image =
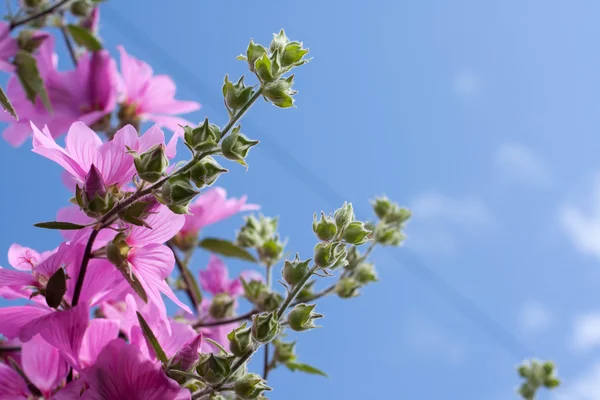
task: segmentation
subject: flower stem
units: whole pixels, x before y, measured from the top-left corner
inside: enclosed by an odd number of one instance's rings
[[[93,245],[96,238],[102,228],[93,229],[86,245],[79,272],[71,304],[73,307],[77,305],[80,297],[84,281],[85,276],[89,262],[91,258]]]
[[[200,294],[196,283],[187,266],[187,263],[181,260],[176,251],[173,245],[169,242],[167,242],[167,245],[173,252],[176,264],[180,272],[182,278],[186,286],[185,290],[192,303],[195,313],[198,313],[198,308],[202,299],[197,296]]]
[[[69,54],[74,65],[75,66],[77,66],[78,62],[78,61],[72,41],[70,36],[66,29],[64,21],[64,17],[62,17],[62,11],[61,13],[61,17],[60,28],[59,28],[61,32],[68,50]]]
[[[10,27],[10,31],[22,25],[26,24],[44,16],[52,13],[56,11],[69,2],[71,0],[61,0],[56,3],[50,7],[46,9],[39,12],[38,14],[32,15],[19,21],[15,21],[11,22]]]
[[[212,327],[229,324],[242,321],[251,319],[253,315],[257,314],[259,311],[254,309],[239,316],[231,318],[208,322],[204,322],[200,321],[192,325],[193,328]]]

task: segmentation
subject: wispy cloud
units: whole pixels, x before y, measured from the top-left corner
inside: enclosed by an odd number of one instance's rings
[[[474,95],[480,92],[482,85],[481,80],[473,71],[461,71],[455,74],[453,78],[453,90],[458,94],[463,96],[467,96]]]
[[[551,176],[547,166],[541,158],[530,149],[520,144],[514,143],[508,143],[501,146],[497,151],[495,157],[496,164],[503,174],[512,180],[528,184],[534,184],[540,186],[547,186],[551,181]]]
[[[581,252],[595,257],[600,259],[600,178],[596,180],[593,191],[591,195],[591,206],[587,209],[579,205],[569,204],[563,206],[559,211],[559,219],[567,235],[571,240],[576,248]]]
[[[451,197],[436,193],[428,193],[417,197],[409,204],[413,215],[413,221],[409,230],[409,238],[408,245],[417,250],[445,254],[454,253],[461,238],[458,233],[470,234],[473,230],[485,225],[493,220],[492,215],[484,204],[478,199],[470,197]]]
[[[594,364],[580,375],[568,383],[564,384],[558,389],[556,391],[553,398],[557,400],[596,400],[600,391],[600,361],[596,361]]]
[[[573,329],[570,341],[570,346],[573,351],[579,353],[586,353],[600,346],[600,312],[598,311],[581,314],[575,317],[573,323]]]
[[[429,357],[440,357],[452,364],[460,364],[465,360],[466,354],[466,348],[461,342],[449,336],[441,329],[430,321],[425,320],[421,318],[413,318],[407,325],[405,331],[407,343],[412,351],[417,351],[421,356],[425,355]]]
[[[533,301],[525,304],[520,311],[518,317],[519,325],[522,331],[528,334],[538,334],[547,330],[551,325],[553,321],[553,317],[552,313],[546,305],[538,301]]]

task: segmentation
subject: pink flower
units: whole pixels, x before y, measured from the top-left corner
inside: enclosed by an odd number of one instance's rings
[[[131,181],[136,172],[132,155],[128,154],[126,146],[133,150],[142,152],[157,144],[164,144],[164,133],[157,125],[147,130],[140,138],[136,131],[130,124],[119,130],[112,141],[103,143],[99,136],[82,122],[76,122],[71,125],[66,138],[66,147],[62,148],[57,144],[47,128],[42,131],[32,124],[34,132],[33,151],[61,165],[73,178],[79,185],[84,185],[93,164],[98,169],[106,186],[116,185],[120,187]],[[166,147],[166,152],[169,157],[175,156],[176,142],[175,136]]]
[[[195,235],[204,227],[225,219],[235,214],[243,211],[258,210],[260,206],[253,204],[246,204],[246,195],[239,198],[227,198],[226,190],[220,187],[215,187],[207,191],[197,197],[190,207],[191,214],[185,216],[185,223],[180,233],[185,236],[190,235]]]
[[[95,34],[97,33],[99,24],[100,12],[100,7],[97,6],[96,5],[88,16],[80,21],[80,26],[86,29]]]
[[[177,383],[166,376],[160,364],[146,359],[135,345],[126,343],[122,340],[117,339],[110,342],[99,355],[96,364],[86,370],[82,374],[82,378],[90,387],[84,391],[84,399],[93,400],[186,400],[191,398],[191,393],[186,389],[182,389]]]
[[[233,297],[237,297],[243,293],[243,288],[240,280],[236,279],[230,280],[228,270],[223,261],[215,255],[211,254],[206,271],[199,271],[200,279],[200,283],[203,289],[214,295],[221,293],[227,293]]]
[[[18,49],[18,45],[16,40],[10,36],[10,25],[4,21],[0,21],[0,71],[14,72],[15,68],[13,64],[8,60],[11,58],[17,53]]]
[[[173,358],[172,363],[177,369],[185,371],[189,370],[198,359],[199,357],[199,352],[202,345],[202,334],[198,334],[192,338],[182,346],[182,348],[177,352]]]
[[[175,132],[181,132],[182,130],[179,125],[192,125],[189,121],[172,115],[195,111],[200,108],[200,104],[190,101],[182,101],[174,99],[176,87],[171,78],[166,75],[154,75],[151,66],[129,55],[121,45],[118,49],[121,55],[121,66],[123,98],[122,104],[129,120],[141,119],[142,121],[150,120]]]

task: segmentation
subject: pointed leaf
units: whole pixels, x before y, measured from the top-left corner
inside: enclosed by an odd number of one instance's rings
[[[69,32],[73,38],[76,43],[80,46],[84,47],[90,51],[97,51],[102,49],[102,45],[98,39],[88,30],[78,25],[70,24],[67,27]]]
[[[328,377],[328,375],[324,372],[318,369],[307,364],[291,361],[289,362],[285,363],[286,367],[292,371],[294,372],[297,371],[305,372],[305,373],[321,375],[321,376]]]
[[[122,267],[116,266],[117,268],[122,274],[125,279],[138,296],[145,302],[143,303],[148,303],[148,297],[146,292],[139,280],[130,269],[126,262]]]
[[[47,229],[70,230],[78,230],[84,228],[86,226],[68,222],[55,221],[51,221],[49,222],[43,222],[34,224],[35,227],[43,228]]]
[[[44,106],[48,112],[52,112],[52,108],[44,82],[41,78],[36,59],[29,53],[23,50],[19,50],[14,59],[14,63],[17,68],[17,75],[22,86],[29,100],[33,103],[38,95]]]
[[[0,88],[0,105],[1,103],[3,109],[11,115],[18,121],[18,117],[14,108],[10,102],[7,96],[1,87]]]
[[[214,238],[206,238],[199,243],[199,247],[203,248],[211,252],[219,254],[226,257],[231,257],[241,259],[247,261],[256,263],[257,261],[253,255],[243,248],[229,241],[224,239]]]
[[[65,294],[67,290],[66,275],[63,268],[59,268],[50,278],[47,284],[45,297],[47,305],[52,308],[56,308],[59,307]]]
[[[156,337],[147,323],[140,313],[136,312],[139,323],[142,330],[146,339],[153,349],[156,355],[161,362],[166,364],[168,361],[167,357],[164,351],[160,345]]]
[[[190,288],[194,293],[198,302],[201,303],[203,298],[201,291],[196,280],[191,272],[187,266],[183,266],[185,272],[184,272],[187,276],[188,279],[186,280],[192,287]]]

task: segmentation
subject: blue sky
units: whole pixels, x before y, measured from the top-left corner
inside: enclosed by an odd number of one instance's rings
[[[600,54],[597,50],[599,4],[593,1],[563,2],[527,1],[482,2],[475,0],[401,2],[393,1],[345,1],[261,2],[176,0],[168,5],[158,0],[113,0],[105,4],[101,31],[106,47],[113,52],[118,44],[176,80],[179,98],[198,100],[204,107],[189,119],[199,121],[207,115],[219,123],[226,122],[220,92],[223,76],[245,74],[245,65],[233,58],[244,51],[250,37],[265,44],[280,27],[310,48],[314,61],[296,73],[297,109],[280,110],[261,102],[242,123],[246,134],[263,142],[250,154],[248,172],[232,165],[230,174],[218,181],[234,195],[246,194],[269,215],[280,215],[282,235],[289,237],[289,249],[308,257],[315,242],[310,226],[314,211],[333,211],[344,198],[353,202],[360,218],[370,217],[369,197],[383,193],[414,210],[405,248],[376,252],[381,281],[365,289],[361,298],[345,301],[332,297],[319,304],[325,328],[300,335],[299,358],[329,372],[331,379],[274,371],[272,399],[339,399],[389,398],[491,400],[512,399],[517,380],[513,365],[532,356],[557,360],[565,385],[555,396],[541,395],[541,399],[592,400],[600,398],[600,305],[596,297],[600,279],[600,162],[598,158],[600,114]],[[3,184],[0,250],[15,242],[41,249],[54,248],[60,237],[31,227],[33,223],[51,219],[70,196],[60,183],[60,168],[30,152],[29,144],[15,150],[0,142],[0,168]],[[407,271],[424,263],[532,351],[498,343],[436,291]],[[234,219],[210,229],[207,234],[231,237],[242,219]],[[130,23],[142,29],[162,52],[138,38]],[[194,270],[205,267],[206,254],[195,258]],[[230,263],[236,273],[248,265]],[[61,48],[62,66],[69,67]]]

